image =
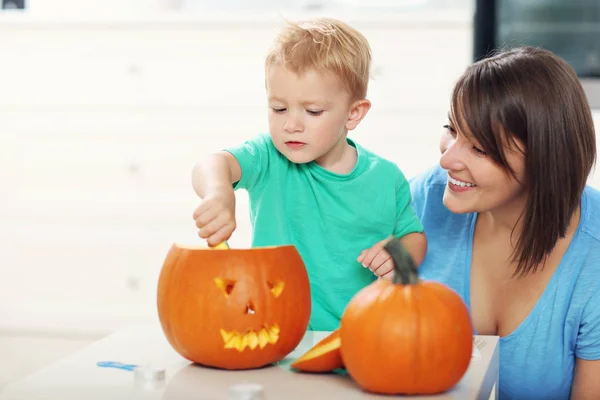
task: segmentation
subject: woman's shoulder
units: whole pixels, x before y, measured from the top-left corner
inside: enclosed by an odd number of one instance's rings
[[[582,198],[582,205],[581,230],[594,240],[599,244],[596,246],[599,256],[600,254],[600,190],[588,185],[585,187]]]
[[[443,194],[447,180],[447,172],[438,165],[437,165],[420,173],[409,179],[412,201],[412,205],[421,218],[426,209],[434,209],[438,211],[447,211],[443,203]]]
[[[595,292],[600,296],[600,191],[590,186],[586,186],[583,193],[581,204],[582,204],[579,228],[580,233],[576,236],[575,243],[572,242],[574,257],[580,259],[579,277],[576,281],[582,288],[585,293]]]
[[[438,163],[436,165],[425,170],[411,178],[409,180],[411,187],[411,189],[416,191],[425,189],[426,190],[432,187],[445,187],[447,180],[447,173]]]

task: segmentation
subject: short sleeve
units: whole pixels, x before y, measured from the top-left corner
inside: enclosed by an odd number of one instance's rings
[[[269,134],[262,134],[244,142],[243,144],[238,146],[224,149],[235,157],[239,163],[241,168],[241,179],[233,184],[235,189],[244,189],[249,190],[256,186],[266,178],[269,170],[269,164],[272,160],[271,154],[273,149],[276,151]]]
[[[425,205],[427,202],[428,191],[428,187],[427,183],[432,173],[433,169],[429,169],[413,177],[409,180],[410,192],[411,194],[412,206],[416,213],[418,217],[422,219],[424,213]]]
[[[576,344],[575,353],[578,358],[589,360],[600,360],[600,288],[596,285],[595,292],[586,303],[583,310]]]
[[[396,224],[394,232],[395,237],[402,237],[410,233],[422,233],[424,229],[422,224],[415,211],[411,203],[412,196],[409,184],[402,172],[398,168],[396,183],[396,207],[397,213]]]

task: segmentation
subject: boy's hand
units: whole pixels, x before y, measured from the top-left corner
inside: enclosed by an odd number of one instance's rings
[[[393,267],[393,262],[390,255],[385,251],[383,247],[390,239],[388,238],[379,242],[369,249],[362,251],[357,259],[365,268],[369,268],[374,274],[384,279],[392,279],[394,275]]]
[[[232,189],[209,194],[205,196],[200,204],[194,212],[193,217],[198,228],[199,228],[198,235],[202,238],[207,240],[209,246],[214,246],[228,239],[236,228],[235,213],[235,195]]]

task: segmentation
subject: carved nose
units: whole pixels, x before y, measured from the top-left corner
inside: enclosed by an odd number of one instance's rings
[[[253,301],[249,301],[246,306],[245,309],[245,314],[250,315],[256,314],[255,313],[255,308],[253,303],[251,302]]]

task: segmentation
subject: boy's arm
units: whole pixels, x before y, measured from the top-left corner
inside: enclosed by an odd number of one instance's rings
[[[427,241],[426,237],[424,233],[420,233],[414,232],[415,233],[410,233],[404,236],[399,239],[400,242],[406,249],[411,256],[416,267],[419,267],[423,261],[425,257],[427,249]]]
[[[202,199],[215,190],[223,188],[234,189],[243,188],[249,190],[257,185],[267,177],[271,161],[277,152],[268,134],[261,134],[249,140],[238,146],[225,149],[208,157],[194,166],[192,173],[192,184],[195,191]]]
[[[400,243],[404,246],[411,256],[416,267],[419,267],[424,260],[427,249],[427,241],[422,224],[412,205],[412,198],[409,184],[402,172],[398,168],[398,176],[396,184],[397,223],[394,233],[395,237],[399,238]]]
[[[192,171],[192,185],[194,190],[199,197],[203,198],[213,193],[224,190],[228,191],[233,191],[232,184],[239,181],[242,173],[240,164],[232,154],[226,151],[222,151],[211,155],[196,164]]]
[[[198,230],[198,235],[206,240],[210,246],[214,246],[229,238],[236,228],[235,211],[235,198],[234,189],[241,188],[251,190],[267,176],[269,168],[270,153],[275,151],[269,135],[261,135],[248,141],[239,146],[227,149],[209,156],[195,165],[192,170],[192,186],[197,195],[202,199],[193,216]]]
[[[423,226],[411,204],[411,197],[410,188],[408,182],[400,170],[396,168],[395,172],[397,176],[395,188],[396,196],[396,223],[392,239],[397,238],[408,251],[417,267],[423,262],[427,249],[427,242]],[[387,238],[377,243],[372,247],[361,252],[357,259],[363,266],[370,269],[378,276],[388,279],[393,278],[393,263],[389,254],[383,248],[384,244],[391,238]]]
[[[377,243],[369,249],[363,250],[357,259],[365,268],[369,268],[375,275],[387,279],[392,279],[394,275],[393,266],[393,262],[390,255],[384,248],[385,244],[391,240],[399,240],[411,256],[416,267],[422,263],[427,250],[427,241],[424,233],[413,232],[405,235],[399,238],[393,237],[387,238]]]
[[[192,171],[192,185],[194,190],[202,200],[199,206],[195,209],[193,217],[199,230],[198,235],[207,241],[210,246],[214,246],[228,239],[236,228],[235,213],[235,196],[232,183],[240,179],[241,173],[240,165],[232,154],[221,152],[209,156],[195,165]]]

